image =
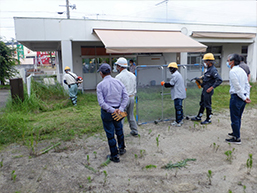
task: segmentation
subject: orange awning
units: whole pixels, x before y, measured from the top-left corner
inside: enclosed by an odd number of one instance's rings
[[[181,52],[205,52],[207,47],[204,45],[181,33],[177,31],[159,31],[137,30],[125,30],[103,29],[94,29],[94,31],[103,43],[105,46],[107,53],[165,53],[176,52],[174,53]]]

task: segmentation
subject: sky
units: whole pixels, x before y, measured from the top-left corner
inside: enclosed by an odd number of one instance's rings
[[[70,7],[70,19],[77,19],[125,20],[140,21],[159,22],[182,23],[193,23],[216,24],[228,25],[251,26],[257,26],[257,0],[225,0],[221,1],[217,0],[164,0],[69,0],[70,5],[76,5],[76,9],[72,10]],[[13,17],[37,17],[60,18],[67,18],[66,12],[60,15],[56,12],[61,12],[66,11],[66,0],[0,0],[0,37],[4,40],[10,40],[15,37],[14,22]]]

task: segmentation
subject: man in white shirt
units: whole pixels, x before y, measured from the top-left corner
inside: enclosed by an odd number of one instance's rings
[[[230,103],[230,115],[231,121],[232,133],[227,134],[233,138],[227,139],[226,138],[226,142],[238,144],[241,144],[240,134],[241,120],[242,115],[246,104],[251,102],[250,97],[250,86],[248,80],[247,75],[243,69],[239,67],[240,61],[240,56],[237,54],[230,54],[228,57],[227,64],[228,68],[232,68],[231,69],[229,73],[230,89],[229,93],[231,94]]]
[[[127,113],[127,117],[131,131],[130,134],[137,137],[138,133],[136,121],[134,115],[134,97],[136,93],[136,76],[132,73],[127,70],[128,66],[128,63],[126,59],[122,57],[120,57],[116,62],[115,64],[117,65],[117,69],[119,73],[115,78],[121,81],[125,86],[127,92],[129,96],[129,100],[125,110]]]
[[[73,105],[75,106],[77,105],[77,101],[78,85],[78,76],[74,73],[72,73],[70,68],[67,65],[64,70],[65,72],[65,74],[63,78],[65,84],[67,84],[69,88],[69,95]]]

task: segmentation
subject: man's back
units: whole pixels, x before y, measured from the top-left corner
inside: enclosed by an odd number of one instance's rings
[[[124,85],[129,96],[130,95],[134,95],[136,92],[136,76],[132,73],[125,69],[121,71],[115,78],[121,81]]]
[[[247,64],[242,61],[239,65],[239,67],[240,67],[246,72],[247,76],[250,74],[250,70]]]

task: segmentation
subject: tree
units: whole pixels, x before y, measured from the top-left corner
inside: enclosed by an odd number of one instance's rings
[[[19,64],[19,62],[18,60],[14,58],[14,53],[15,49],[12,49],[7,46],[6,46],[4,42],[0,41],[0,77],[1,85],[5,85],[5,80],[10,78],[14,76],[17,72],[17,70],[13,67],[18,64]]]

